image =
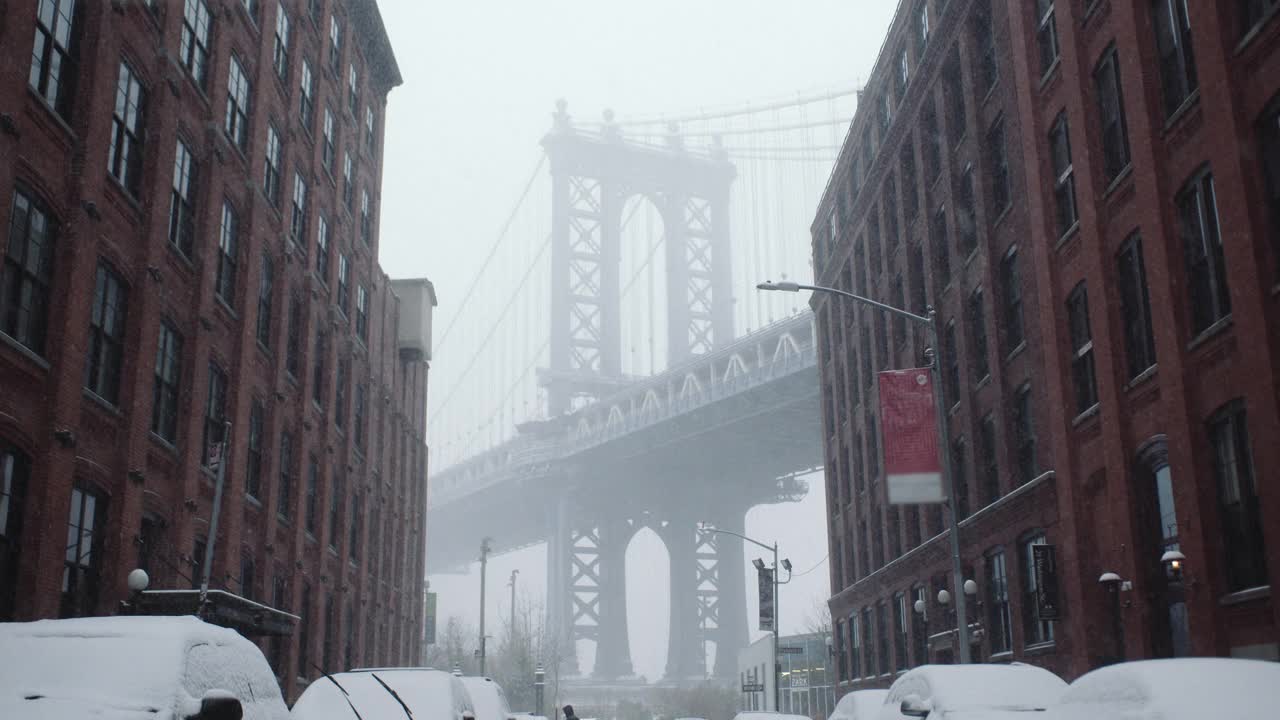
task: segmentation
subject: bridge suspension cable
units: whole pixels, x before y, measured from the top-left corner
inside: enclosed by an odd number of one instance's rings
[[[799,94],[795,97],[775,100],[759,104],[748,104],[718,111],[690,113],[670,116],[652,116],[621,120],[617,124],[623,127],[653,125],[665,125],[671,123],[700,122],[738,117],[808,104],[827,101],[856,95],[860,88],[846,88],[833,91],[823,91],[806,95]]]

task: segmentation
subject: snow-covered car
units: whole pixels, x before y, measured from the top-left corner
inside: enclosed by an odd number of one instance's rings
[[[1203,657],[1126,662],[1097,669],[1078,678],[1068,687],[1058,704],[1047,713],[1044,720],[1117,720],[1123,718],[1157,718],[1161,720],[1251,720],[1280,715],[1280,663],[1243,659]]]
[[[194,617],[124,616],[0,623],[0,718],[30,720],[79,720],[84,717],[123,720],[286,720],[289,713],[270,667],[257,646],[234,631],[202,622]]]
[[[850,692],[841,697],[828,720],[877,720],[889,691],[882,689],[869,689]]]
[[[1030,720],[1058,702],[1068,686],[1063,680],[1048,670],[1021,663],[1005,664],[925,665],[910,670],[897,679],[890,688],[880,711],[879,720],[899,720],[912,717],[934,720]]]
[[[471,699],[459,678],[445,671],[423,668],[382,668],[356,670],[319,677],[313,680],[294,705],[288,716],[293,720],[354,720],[357,712],[363,720],[406,720],[411,715],[414,720],[477,720]]]
[[[734,717],[734,720],[811,720],[807,716],[770,711],[746,711],[737,713]]]
[[[501,686],[490,678],[477,676],[465,676],[460,678],[470,697],[476,714],[476,720],[511,720],[512,716],[506,696]]]

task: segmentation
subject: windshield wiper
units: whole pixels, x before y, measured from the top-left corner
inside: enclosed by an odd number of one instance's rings
[[[406,703],[401,698],[395,690],[391,688],[375,673],[370,673],[373,678],[399,703],[409,720],[413,720],[413,715]]]
[[[349,694],[341,684],[329,673],[319,666],[312,663],[312,666],[319,671],[327,679],[331,682],[342,692],[344,697],[357,720],[364,720],[352,702]]]

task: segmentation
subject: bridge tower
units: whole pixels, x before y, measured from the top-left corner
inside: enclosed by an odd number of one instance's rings
[[[552,223],[550,367],[539,371],[539,382],[546,390],[549,416],[555,418],[623,387],[620,272],[624,206],[634,196],[646,196],[658,209],[664,229],[668,366],[719,349],[734,340],[728,201],[736,170],[717,140],[709,152],[689,151],[673,126],[663,148],[626,142],[608,110],[599,132],[576,128],[560,99],[550,132],[541,140],[548,156],[552,181]],[[632,675],[626,622],[625,549],[642,520],[610,508],[586,513],[569,511],[565,499],[554,513],[548,563],[549,620],[562,645],[571,648],[579,638],[596,642],[595,676],[605,680]],[[671,618],[667,676],[677,680],[706,675],[704,640],[717,642],[717,674],[733,674],[737,652],[747,639],[741,549],[722,549],[698,539],[695,522],[706,519],[689,515],[666,521],[658,531],[671,557]]]

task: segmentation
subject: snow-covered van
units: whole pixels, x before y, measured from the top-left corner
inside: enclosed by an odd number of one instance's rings
[[[233,630],[211,625],[192,617],[121,616],[38,621],[22,623],[0,623],[0,718],[31,720],[79,720],[87,718],[125,720],[287,720],[289,714],[274,676],[259,648]]]

